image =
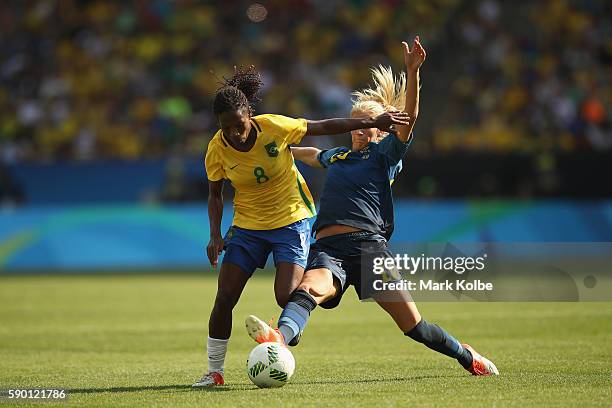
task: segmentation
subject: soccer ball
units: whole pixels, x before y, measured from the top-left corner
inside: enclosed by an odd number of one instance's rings
[[[271,342],[267,342],[257,345],[251,352],[247,361],[247,373],[251,381],[260,388],[282,387],[286,384],[294,373],[295,365],[295,361],[291,352],[284,346],[278,343]]]

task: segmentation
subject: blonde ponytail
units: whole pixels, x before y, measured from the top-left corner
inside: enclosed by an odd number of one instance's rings
[[[371,69],[374,86],[360,91],[356,91],[351,94],[353,95],[351,114],[358,112],[365,113],[376,116],[390,110],[403,110],[405,105],[406,83],[406,77],[404,71],[397,77],[395,77],[390,67],[379,66]]]

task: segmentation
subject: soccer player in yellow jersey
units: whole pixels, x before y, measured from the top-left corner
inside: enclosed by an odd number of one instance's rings
[[[225,248],[225,253],[219,274],[217,294],[209,322],[209,332],[207,344],[208,370],[193,387],[207,387],[224,384],[223,369],[228,340],[231,334],[232,312],[248,280],[256,268],[263,268],[270,253],[273,253],[276,272],[274,287],[277,304],[283,308],[302,279],[307,260],[310,232],[309,218],[315,215],[313,199],[304,180],[296,167],[289,146],[300,142],[304,136],[337,134],[363,128],[378,128],[387,132],[392,125],[408,125],[408,115],[402,112],[386,112],[374,117],[332,119],[313,121],[269,114],[254,116],[251,105],[262,85],[261,77],[253,66],[245,70],[239,69],[216,93],[212,109],[220,127],[208,146],[205,162],[209,186],[208,210],[210,223],[210,241],[207,248],[207,254],[212,266],[216,267],[220,253]],[[233,226],[223,239],[221,233],[221,221],[223,210],[222,192],[224,180],[229,180],[235,189]]]

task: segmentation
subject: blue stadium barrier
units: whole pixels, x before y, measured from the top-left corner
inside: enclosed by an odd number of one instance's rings
[[[0,274],[33,271],[57,271],[78,272],[98,270],[119,271],[133,269],[147,270],[152,269],[209,268],[205,253],[209,232],[206,207],[202,205],[151,207],[131,205],[127,206],[44,206],[0,211]],[[612,201],[598,202],[461,202],[399,201],[396,205],[396,227],[392,242],[612,242]],[[231,208],[226,208],[222,231],[228,228],[231,221]]]
[[[21,189],[28,205],[61,205],[136,204],[158,198],[172,170],[179,170],[185,182],[197,181],[207,185],[203,161],[201,158],[164,159],[152,160],[51,163],[16,164],[8,167],[9,175]],[[308,180],[312,179],[313,170],[298,162],[297,165]]]

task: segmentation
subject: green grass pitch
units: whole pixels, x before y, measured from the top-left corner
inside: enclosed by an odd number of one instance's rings
[[[216,278],[213,274],[189,275],[169,274],[160,275],[0,277],[0,387],[36,388],[57,387],[70,389],[69,400],[51,406],[155,406],[244,407],[369,406],[384,407],[409,406],[581,406],[609,406],[612,402],[612,303],[421,303],[421,314],[491,358],[502,372],[498,378],[471,377],[455,361],[431,351],[402,335],[389,317],[373,303],[359,303],[351,289],[338,309],[330,311],[316,309],[300,345],[292,349],[298,366],[290,383],[282,389],[260,390],[250,383],[245,371],[245,360],[254,344],[242,328],[245,315],[253,313],[265,318],[278,317],[279,310],[274,303],[271,274],[259,273],[250,281],[234,314],[234,327],[226,363],[226,386],[211,390],[192,390],[190,386],[206,368],[205,342],[208,317],[215,294]]]

